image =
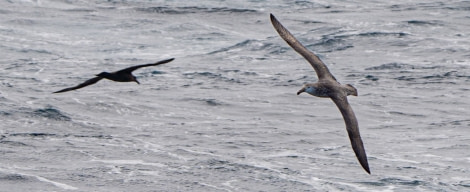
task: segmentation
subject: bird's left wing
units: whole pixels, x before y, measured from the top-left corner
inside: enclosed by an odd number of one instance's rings
[[[336,96],[334,95],[330,97],[337,106],[341,113],[343,117],[351,144],[354,151],[359,162],[366,172],[370,174],[370,171],[368,163],[367,157],[360,134],[357,120],[355,115],[352,109],[347,100],[347,96]]]
[[[67,88],[54,92],[52,93],[60,93],[69,91],[82,88],[86,86],[94,84],[102,79],[102,77],[95,77],[93,78],[88,80],[78,85],[73,87]]]

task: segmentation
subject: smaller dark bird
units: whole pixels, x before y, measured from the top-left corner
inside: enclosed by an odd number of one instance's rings
[[[175,59],[173,58],[169,59],[168,59],[149,64],[144,64],[130,67],[117,71],[109,73],[107,72],[103,72],[99,74],[96,75],[97,77],[90,79],[86,81],[85,82],[73,87],[67,88],[54,92],[52,93],[60,93],[69,91],[82,88],[86,86],[94,84],[104,78],[114,81],[121,82],[135,82],[139,84],[140,84],[132,73],[135,70],[144,67],[154,66],[167,63]]]

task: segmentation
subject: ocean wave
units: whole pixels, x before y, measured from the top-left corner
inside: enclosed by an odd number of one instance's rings
[[[380,182],[383,182],[385,184],[396,184],[412,186],[416,186],[425,185],[424,181],[416,180],[411,180],[396,178],[385,178],[380,180]]]
[[[430,125],[435,125],[443,127],[446,126],[457,126],[464,125],[468,127],[469,125],[470,127],[470,120],[454,120],[450,121],[446,121],[438,123],[430,123]]]
[[[228,172],[245,170],[246,171],[250,170],[251,171],[270,171],[270,169],[266,167],[264,167],[252,165],[241,163],[232,162],[225,160],[221,160],[213,158],[211,158],[204,161],[202,161],[196,164],[197,165],[202,165],[211,169],[217,170],[223,172]]]
[[[12,146],[16,147],[23,146],[28,146],[28,145],[22,142],[15,141],[1,140],[0,139],[0,144],[3,144]],[[2,140],[4,136],[2,134]]]
[[[390,9],[393,11],[411,11],[419,9],[424,9],[428,10],[429,9],[433,9],[437,7],[442,7],[445,5],[441,2],[437,2],[433,3],[426,3],[400,4],[396,4],[389,6],[389,10]]]
[[[10,23],[22,25],[32,25],[37,24],[37,22],[31,19],[11,19],[13,20],[9,20],[8,23]]]
[[[253,40],[251,39],[242,41],[230,46],[226,47],[207,53],[209,55],[224,53],[241,52],[261,52],[257,58],[258,59],[263,60],[273,55],[279,55],[293,50],[286,44],[273,43],[269,41]],[[336,38],[327,38],[325,37],[318,42],[307,44],[306,43],[306,47],[311,50],[322,53],[338,51],[345,50],[354,47],[352,44],[342,39]],[[265,57],[261,56],[264,55]]]
[[[213,106],[217,106],[222,105],[222,103],[215,99],[204,99],[205,103],[208,105]]]
[[[390,70],[407,69],[415,69],[415,66],[409,64],[393,62],[394,63],[388,63],[377,66],[367,68],[364,70]]]
[[[64,114],[59,110],[49,107],[42,109],[37,109],[31,112],[27,112],[32,116],[37,117],[42,117],[53,120],[62,121],[70,121],[71,119],[71,118]]]
[[[81,12],[85,13],[89,13],[96,12],[96,10],[95,9],[85,8],[70,8],[72,9],[67,9],[66,11],[70,12],[74,12],[83,13]]]
[[[307,44],[306,47],[311,50],[316,50],[316,51],[325,53],[326,52],[330,52],[346,50],[347,49],[355,47],[350,43],[342,38],[334,37],[333,38],[327,37],[323,37],[319,42],[311,44]]]
[[[12,115],[12,113],[5,111],[0,111],[0,115],[3,116],[8,116]]]
[[[456,81],[458,79],[466,80],[470,80],[470,76],[463,73],[463,72],[453,70],[451,71],[442,71],[434,72],[431,74],[425,72],[413,73],[408,75],[404,75],[396,77],[393,79],[404,81],[408,81],[413,84],[457,84]]]
[[[440,72],[436,74],[428,75],[426,75],[420,78],[427,80],[425,79],[436,79],[440,80],[451,79],[465,79],[469,80],[470,78],[470,76],[462,73],[463,72],[457,71],[450,71],[446,72]],[[445,83],[450,83],[448,82],[442,81]]]
[[[378,77],[371,75],[366,75],[365,78],[372,81],[377,81],[380,79]]]
[[[24,48],[18,51],[20,52],[29,54],[33,53],[42,54],[54,55],[56,54],[52,52],[44,49],[34,49]]]
[[[470,10],[470,7],[467,1],[455,2],[451,3],[453,4],[449,4],[445,1],[441,1],[443,2],[431,2],[421,3],[401,4],[395,4],[388,7],[393,11],[404,11],[425,10],[436,10],[445,9],[457,11],[466,11]]]
[[[433,26],[439,26],[443,25],[442,21],[434,20],[429,21],[419,20],[407,20],[409,21],[404,21],[408,24],[413,25],[428,26],[426,25]]]
[[[366,32],[364,33],[360,33],[356,35],[359,36],[374,37],[381,36],[390,36],[403,37],[409,35],[408,33],[402,32]]]
[[[223,76],[222,74],[210,72],[190,72],[188,73],[184,73],[183,75],[187,78],[192,79],[199,78],[203,77],[202,78],[216,79],[217,81],[221,81],[235,83],[242,83],[240,79],[238,78],[234,78]]]
[[[10,10],[4,9],[0,9],[0,14],[9,14],[13,12]]]
[[[191,6],[185,7],[166,7],[160,6],[158,7],[154,7],[136,8],[137,11],[147,12],[152,13],[173,14],[187,14],[208,13],[257,13],[257,11],[252,9],[242,9],[223,7],[216,7],[212,8],[202,7]]]
[[[219,49],[215,51],[209,52],[208,55],[210,55],[224,52],[228,52],[237,50],[250,51],[257,51],[268,50],[272,52],[273,53],[281,53],[290,50],[286,47],[285,49],[280,49],[280,46],[272,43],[249,39],[250,40],[245,40],[234,45]]]
[[[211,106],[216,106],[229,105],[217,99],[209,98],[189,98],[187,99],[182,99],[185,101],[195,101]]]
[[[0,180],[3,180],[17,182],[26,182],[31,180],[30,177],[25,176],[20,174],[12,173],[4,173],[0,172]]]
[[[18,133],[10,133],[2,135],[0,139],[0,143],[17,143],[14,145],[25,145],[27,144],[17,142],[15,141],[11,141],[7,140],[8,138],[17,137],[23,137],[42,138],[64,138],[69,137],[80,138],[84,138],[105,139],[112,139],[114,138],[110,135],[94,134],[90,135],[76,134],[57,134],[53,133],[37,132],[20,132]]]
[[[409,35],[409,33],[401,32],[386,32],[376,31],[372,31],[370,32],[366,32],[356,33],[341,35],[336,35],[335,38],[342,38],[359,37],[379,37],[392,36],[401,38]]]
[[[388,113],[399,116],[415,117],[427,117],[424,115],[420,114],[416,114],[408,113],[397,111],[391,111]]]
[[[369,72],[365,77],[364,83],[367,83],[367,81],[377,81],[381,79],[404,81],[410,84],[455,84],[459,81],[470,81],[470,75],[465,73],[466,69],[459,68],[455,68],[449,69],[448,67],[444,66],[433,65],[429,66],[414,65],[403,63],[395,62],[394,62],[366,68],[364,69]]]

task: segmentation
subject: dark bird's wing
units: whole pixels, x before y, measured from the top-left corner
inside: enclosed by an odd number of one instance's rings
[[[331,78],[335,80],[336,82],[336,80],[332,74],[331,74],[326,66],[314,53],[309,50],[298,41],[271,13],[270,15],[271,21],[275,29],[284,40],[297,52],[301,55],[309,62],[316,72],[317,75],[319,79],[327,78]]]
[[[168,59],[156,62],[157,63],[145,64],[130,67],[114,72],[115,73],[131,73],[135,70],[143,67],[153,66],[167,63],[175,59],[173,58],[169,59]]]
[[[86,86],[94,84],[104,78],[100,77],[96,77],[91,79],[90,79],[86,81],[85,82],[73,87],[67,88],[54,92],[55,93],[60,93],[69,91],[82,88]]]
[[[331,96],[331,98],[335,104],[336,104],[342,115],[345,123],[352,147],[354,151],[359,162],[366,172],[370,174],[370,169],[369,169],[367,157],[360,134],[357,120],[353,111],[347,100],[346,96]]]

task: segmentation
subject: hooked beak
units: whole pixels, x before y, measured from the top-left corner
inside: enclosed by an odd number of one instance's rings
[[[137,82],[137,79],[133,80],[138,84],[140,84],[138,80]]]
[[[305,88],[300,89],[297,93],[297,95],[301,94],[301,93],[305,92]]]

